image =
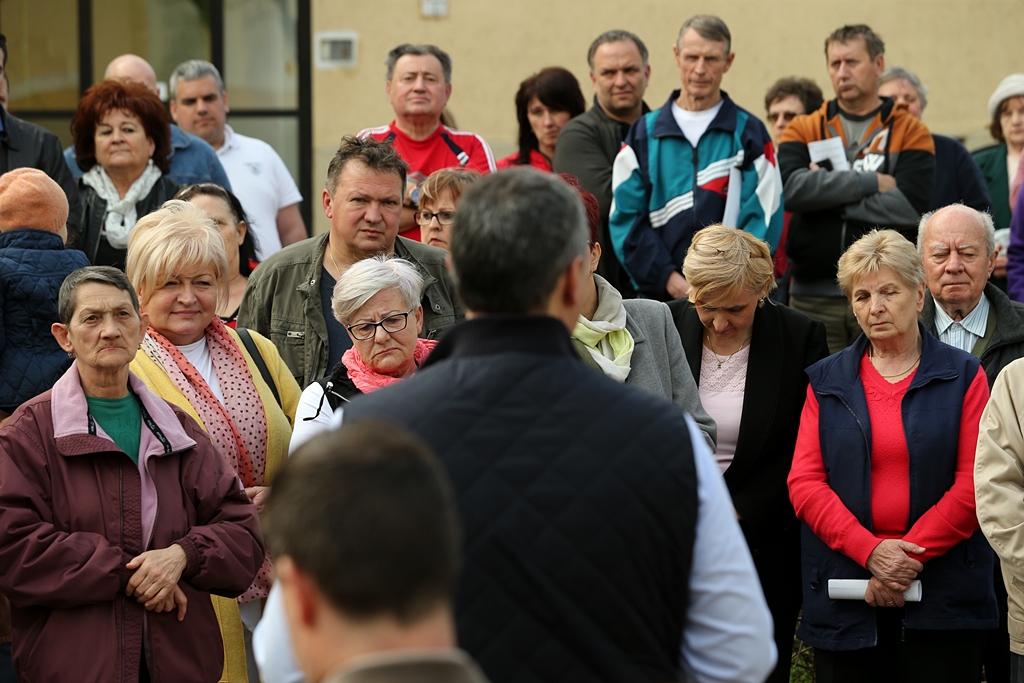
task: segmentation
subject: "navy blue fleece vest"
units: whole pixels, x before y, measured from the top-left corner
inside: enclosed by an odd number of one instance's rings
[[[902,402],[902,416],[910,460],[910,509],[908,529],[953,485],[964,394],[978,373],[979,360],[938,340],[921,328],[923,343],[921,363]],[[812,366],[807,372],[819,404],[819,434],[822,456],[831,487],[864,527],[872,529],[870,473],[871,425],[859,367],[868,340],[862,335],[853,346]],[[906,603],[906,628],[939,630],[996,628],[997,614],[993,583],[993,554],[979,529],[974,534],[942,555],[927,562],[919,577],[924,592],[920,603]],[[862,600],[831,600],[828,596],[828,579],[868,579],[871,573],[849,558],[831,549],[804,524],[802,531],[802,568],[804,615],[798,636],[813,646],[829,650],[852,650],[876,645],[875,610]]]

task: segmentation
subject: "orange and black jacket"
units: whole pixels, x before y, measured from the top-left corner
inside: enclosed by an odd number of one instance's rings
[[[778,158],[784,185],[785,209],[792,212],[786,249],[792,264],[794,278],[801,282],[834,281],[838,259],[848,246],[875,227],[896,229],[915,243],[919,217],[928,208],[933,186],[935,161],[933,139],[926,126],[908,113],[905,105],[896,105],[891,98],[883,98],[881,107],[865,117],[871,119],[863,138],[857,142],[850,171],[810,170],[809,142],[835,137],[842,137],[845,149],[850,150],[851,141],[846,140],[836,100],[827,101],[817,112],[795,118],[782,135]],[[882,193],[878,192],[878,172],[895,176],[897,189]]]

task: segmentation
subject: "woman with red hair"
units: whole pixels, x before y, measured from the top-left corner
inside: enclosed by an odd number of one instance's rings
[[[77,164],[85,172],[79,183],[83,211],[80,234],[70,236],[69,244],[84,251],[94,265],[108,265],[123,269],[129,236],[137,220],[173,197],[180,187],[165,175],[169,170],[170,140],[170,121],[163,104],[156,95],[141,84],[124,80],[107,79],[89,88],[80,101],[71,125]]]
[[[583,282],[583,310],[572,333],[572,342],[582,360],[613,379],[650,392],[674,402],[692,416],[703,433],[711,449],[715,450],[717,431],[716,424],[701,405],[697,385],[692,375],[668,305],[651,299],[624,299],[613,286],[596,272],[602,253],[598,238],[600,211],[597,197],[580,186],[578,179],[570,174],[559,174],[565,181],[577,190],[583,202],[590,230],[590,270],[593,276]]]

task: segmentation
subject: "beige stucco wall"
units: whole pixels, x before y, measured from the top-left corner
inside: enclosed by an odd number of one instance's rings
[[[366,127],[385,124],[394,118],[384,94],[384,58],[389,49],[402,42],[435,43],[450,53],[454,62],[453,89],[449,107],[461,128],[484,135],[499,156],[513,151],[516,130],[513,98],[521,79],[547,65],[561,65],[575,72],[589,101],[591,90],[585,56],[591,40],[606,29],[623,28],[637,33],[649,46],[652,73],[647,102],[657,108],[678,85],[678,72],[670,50],[681,22],[692,14],[701,12],[719,14],[730,26],[736,59],[722,85],[737,103],[762,116],[764,91],[780,76],[799,75],[814,78],[829,97],[831,92],[823,54],[824,37],[845,23],[869,23],[886,41],[888,61],[915,71],[932,90],[924,121],[936,132],[967,138],[968,146],[986,144],[987,100],[1003,75],[1024,71],[1024,51],[1019,48],[1024,30],[1024,0],[707,0],[699,4],[648,0],[450,0],[446,18],[423,18],[418,0],[312,0],[313,31],[353,29],[359,36],[357,68],[345,70],[313,70],[315,179],[319,183],[340,137]],[[326,230],[327,222],[317,208],[316,231]]]

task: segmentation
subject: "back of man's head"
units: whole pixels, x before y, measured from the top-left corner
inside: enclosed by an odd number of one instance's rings
[[[576,192],[560,178],[528,168],[517,168],[486,176],[469,188],[462,197],[452,229],[451,246],[452,266],[456,276],[458,293],[467,309],[475,313],[506,314],[542,313],[560,278],[574,259],[588,253],[588,230],[583,205]]]
[[[457,578],[461,540],[453,496],[443,467],[425,444],[403,428],[390,423],[367,421],[322,434],[303,445],[289,460],[276,478],[264,519],[265,535],[277,558],[286,556],[313,580],[334,611],[356,622],[385,616],[408,625],[443,608],[449,608]]]
[[[110,78],[125,79],[141,83],[153,92],[159,94],[156,74],[149,62],[139,56],[132,54],[123,54],[113,59],[108,65],[103,78]]]

